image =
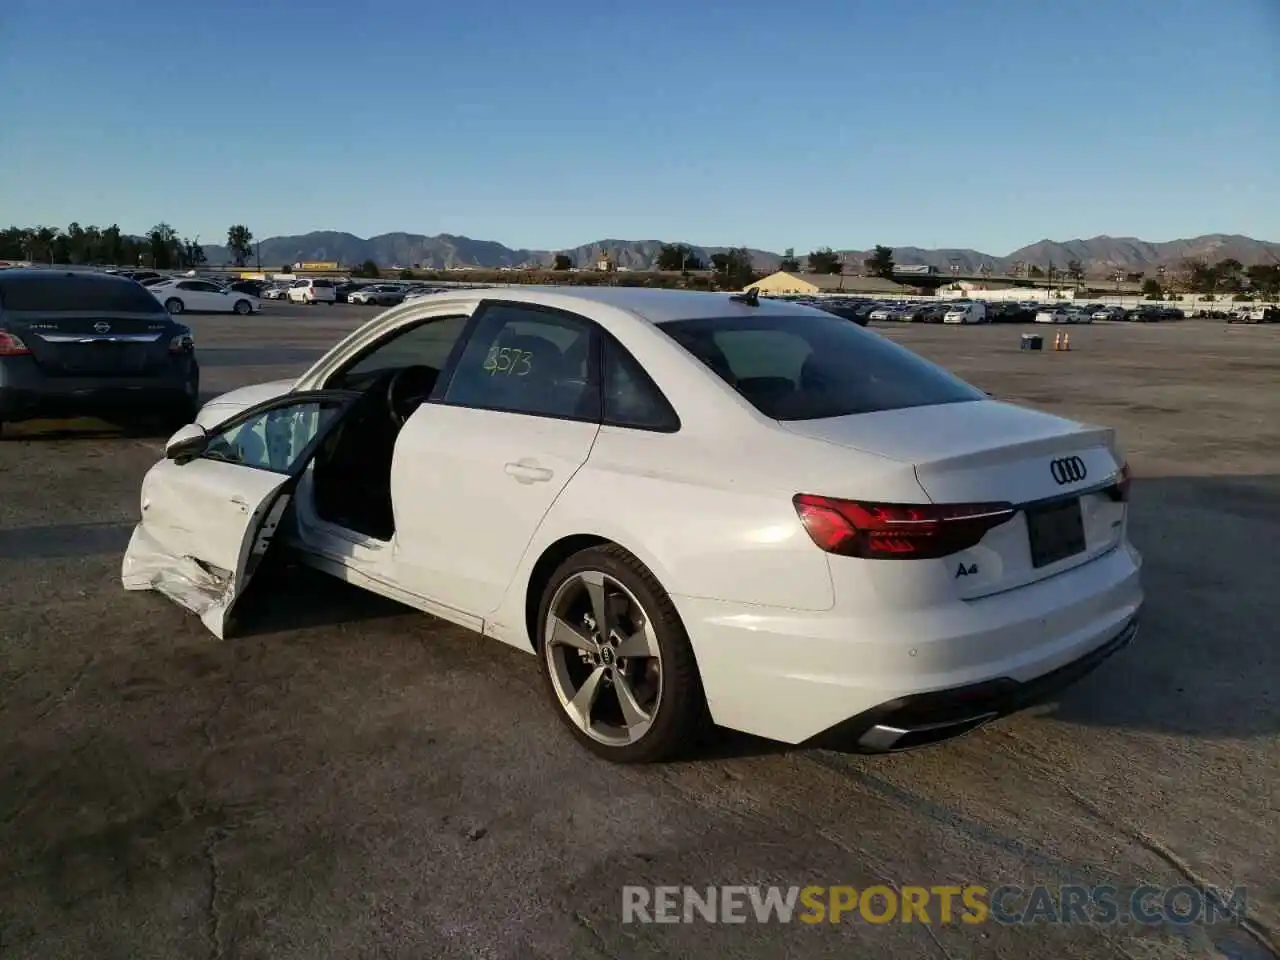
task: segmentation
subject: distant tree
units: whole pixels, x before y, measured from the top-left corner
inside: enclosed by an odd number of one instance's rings
[[[835,275],[842,273],[842,264],[837,254],[829,247],[821,247],[810,252],[807,257],[808,268],[810,272],[817,274]]]
[[[1035,278],[1043,278],[1045,275],[1045,271],[1039,266],[1035,264],[1031,264],[1027,266],[1026,272],[1028,277]]]
[[[869,275],[889,279],[893,277],[895,266],[892,247],[876,245],[871,256],[864,261],[864,267]]]
[[[136,262],[136,257],[127,257],[125,244],[119,227],[115,223],[102,230],[100,243],[102,261],[107,264],[120,265]]]
[[[409,268],[404,268],[399,273],[399,279],[403,281],[409,281],[415,279],[415,276],[413,270]]]
[[[1147,299],[1154,300],[1163,300],[1164,292],[1160,282],[1154,278],[1148,278],[1143,282],[1142,289],[1143,296]]]
[[[1244,276],[1244,268],[1242,263],[1234,258],[1227,258],[1217,262],[1213,267],[1216,278],[1218,288],[1230,292],[1235,292],[1240,290],[1243,284]]]
[[[556,271],[568,271],[572,269],[574,265],[571,257],[564,253],[559,253],[555,255],[552,269]]]
[[[370,259],[365,261],[352,271],[354,276],[373,279],[378,279],[381,275],[379,267],[373,260]]]
[[[182,254],[182,265],[192,268],[197,268],[207,263],[207,258],[202,245],[191,239],[184,239],[181,244]]]
[[[1280,264],[1260,264],[1249,266],[1246,270],[1246,274],[1251,290],[1264,297],[1274,297],[1280,294]]]
[[[69,238],[65,233],[58,231],[54,237],[51,246],[50,262],[61,264],[68,264],[72,262],[71,249]]]
[[[162,222],[153,227],[147,234],[148,252],[152,267],[159,270],[175,268],[179,261],[179,240],[176,230],[166,223]]]
[[[1197,258],[1189,258],[1183,261],[1181,273],[1181,280],[1190,292],[1201,295],[1211,295],[1216,292],[1219,284],[1219,276],[1216,268]]]
[[[655,261],[656,269],[663,271],[683,271],[703,269],[701,262],[691,247],[684,244],[663,244]]]
[[[1125,280],[1130,283],[1137,283],[1143,280],[1146,272],[1140,271],[1130,272],[1125,274]]]
[[[293,273],[294,268],[292,264],[285,264],[280,266],[278,272],[285,274]]]
[[[722,289],[731,289],[738,290],[747,286],[756,279],[750,252],[744,246],[721,253],[713,254],[711,258],[717,286]]]
[[[1072,259],[1068,261],[1066,269],[1068,275],[1075,283],[1079,284],[1083,279],[1085,275],[1085,271],[1083,265],[1079,259]]]
[[[246,265],[252,256],[253,250],[252,242],[254,238],[252,233],[244,224],[236,224],[228,228],[227,239],[227,248],[232,257],[235,266],[242,267]]]
[[[83,264],[88,262],[89,258],[85,231],[78,222],[71,222],[65,232],[67,243],[68,263]]]
[[[784,250],[784,254],[779,264],[778,269],[785,272],[794,272],[800,270],[800,261],[796,258],[793,246]]]
[[[55,228],[40,226],[27,230],[23,242],[26,259],[35,262],[51,262],[54,244],[58,232]]]

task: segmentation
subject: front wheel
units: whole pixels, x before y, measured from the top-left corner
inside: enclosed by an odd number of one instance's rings
[[[184,309],[183,301],[177,298],[170,298],[163,304],[170,315],[177,315],[183,313]]]
[[[234,312],[238,315],[244,316],[249,315],[252,311],[252,305],[246,300],[237,300],[234,305]]]
[[[619,763],[645,763],[671,759],[696,741],[706,721],[707,707],[692,647],[672,601],[651,572],[622,548],[613,545],[589,548],[572,556],[556,570],[544,591],[539,607],[537,640],[548,692],[557,712],[577,740],[600,757]]]

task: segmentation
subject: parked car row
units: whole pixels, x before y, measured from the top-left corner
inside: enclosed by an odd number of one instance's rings
[[[1060,302],[1048,304],[1037,301],[990,301],[970,299],[899,300],[889,301],[855,297],[816,297],[796,295],[785,295],[772,298],[816,307],[865,325],[869,321],[961,324],[1000,323],[1030,323],[1085,324],[1097,321],[1153,322],[1185,318],[1185,313],[1178,308],[1147,305],[1130,308],[1099,303]],[[1261,314],[1259,310],[1242,310],[1231,316]]]

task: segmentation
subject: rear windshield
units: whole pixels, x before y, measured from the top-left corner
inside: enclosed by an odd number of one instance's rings
[[[0,306],[9,311],[34,312],[91,312],[164,313],[164,306],[141,285],[131,280],[92,276],[71,276],[52,274],[48,276],[27,276],[0,279]]]
[[[984,394],[937,366],[877,334],[831,314],[743,317],[671,321],[659,327],[729,384],[764,415],[783,421],[818,419],[887,410],[986,399]]]

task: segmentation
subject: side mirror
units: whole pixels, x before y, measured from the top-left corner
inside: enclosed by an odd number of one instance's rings
[[[204,428],[198,424],[192,423],[181,428],[169,438],[165,446],[165,458],[181,462],[191,459],[201,454],[204,450],[208,441],[208,435]]]

